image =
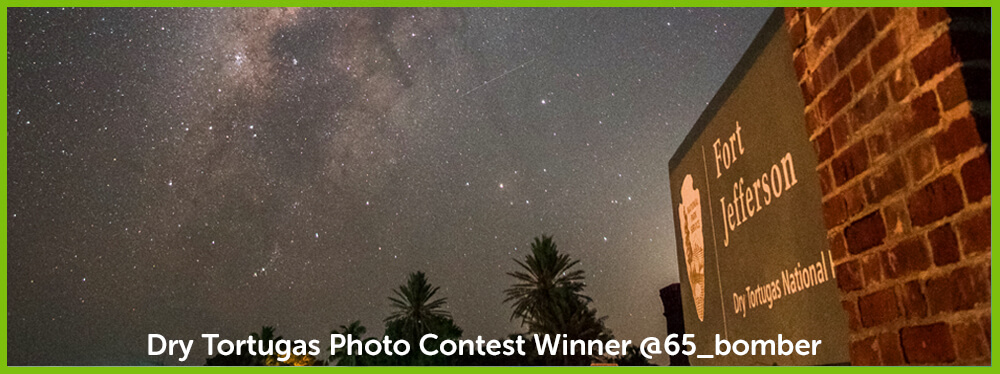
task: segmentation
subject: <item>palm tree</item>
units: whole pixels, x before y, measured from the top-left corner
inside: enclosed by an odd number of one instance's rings
[[[426,276],[423,272],[410,273],[407,284],[393,290],[395,297],[389,297],[391,303],[395,310],[385,321],[391,323],[400,323],[403,331],[414,341],[430,330],[430,326],[444,319],[450,319],[450,313],[442,309],[446,302],[446,298],[432,299],[441,287],[432,287],[428,282]]]
[[[350,336],[354,339],[358,340],[362,340],[362,337],[367,331],[366,327],[361,324],[360,320],[356,320],[347,325],[340,325],[338,329],[331,330],[331,334],[341,334],[345,336]],[[347,355],[346,349],[340,351],[330,355],[330,363],[336,362],[336,366],[358,366],[358,353],[351,355]]]
[[[585,287],[583,270],[573,269],[580,261],[570,259],[569,255],[559,253],[551,237],[544,235],[540,238],[536,237],[532,245],[532,253],[526,256],[525,261],[514,260],[524,270],[507,273],[520,281],[504,291],[507,297],[504,302],[513,302],[513,311],[511,319],[520,318],[530,332],[542,334],[566,334],[569,339],[600,340],[605,341],[611,338],[611,332],[604,325],[605,317],[597,317],[597,311],[590,306],[592,299],[582,293]],[[561,365],[586,365],[594,358],[585,355],[562,357]],[[548,363],[558,363],[559,357],[547,357]]]
[[[524,262],[515,259],[516,263],[525,270],[506,273],[521,281],[505,291],[506,298],[504,302],[513,302],[513,311],[511,319],[521,318],[524,325],[537,327],[541,324],[550,324],[555,321],[547,321],[561,310],[572,309],[570,303],[589,302],[591,298],[581,293],[585,287],[583,270],[571,270],[580,260],[571,260],[569,255],[559,253],[550,236],[544,235],[540,238],[536,237],[531,246],[532,253],[527,255]]]

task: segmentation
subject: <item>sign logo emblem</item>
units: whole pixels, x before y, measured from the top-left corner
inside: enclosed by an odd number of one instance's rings
[[[702,211],[700,201],[700,190],[693,188],[693,178],[689,173],[683,180],[681,191],[681,203],[678,208],[688,278],[692,291],[698,317],[700,321],[704,321],[705,280],[704,259],[704,239],[702,229]]]

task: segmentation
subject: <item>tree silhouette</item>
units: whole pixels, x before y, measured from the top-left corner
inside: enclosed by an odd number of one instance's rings
[[[531,247],[532,251],[523,261],[514,260],[524,270],[507,273],[519,281],[505,291],[505,302],[512,302],[513,310],[511,319],[520,318],[530,332],[542,334],[566,334],[569,339],[595,339],[606,340],[611,338],[610,332],[604,325],[605,317],[597,317],[597,311],[590,307],[591,298],[582,293],[585,287],[583,270],[572,268],[580,262],[558,251],[552,237],[544,235],[540,238],[536,237]],[[562,357],[562,365],[577,364],[588,364],[591,358],[586,356]]]
[[[366,326],[361,325],[360,320],[356,320],[347,325],[340,325],[338,329],[331,330],[331,334],[341,334],[345,336],[350,336],[354,339],[359,340],[363,340],[362,336],[367,332]],[[333,354],[332,346],[330,347],[331,353],[329,360],[332,364],[334,361],[336,366],[359,366],[359,352],[352,355],[347,355],[347,350],[343,349],[335,354]]]
[[[415,341],[430,330],[430,326],[437,320],[443,318],[450,319],[450,313],[442,309],[446,302],[447,298],[432,299],[441,287],[433,287],[428,282],[426,276],[423,272],[410,273],[407,283],[393,290],[395,296],[389,298],[395,311],[384,320],[388,323],[399,323],[404,336]]]
[[[581,293],[585,287],[583,270],[571,270],[580,260],[571,260],[569,255],[559,253],[551,237],[544,235],[540,238],[536,237],[531,245],[532,253],[526,256],[525,261],[514,260],[524,270],[506,273],[520,281],[506,290],[504,302],[513,302],[513,310],[511,319],[522,318],[522,324],[530,326],[548,323],[545,314],[551,314],[554,310],[567,308],[566,303],[575,299],[589,301],[591,299]]]

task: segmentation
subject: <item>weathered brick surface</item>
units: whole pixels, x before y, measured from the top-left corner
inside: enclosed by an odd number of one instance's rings
[[[907,182],[901,160],[897,160],[876,173],[870,174],[865,184],[865,189],[868,202],[874,204],[881,202],[885,197],[898,191],[905,187]]]
[[[965,83],[961,69],[955,69],[952,73],[947,76],[937,87],[943,110],[947,111],[968,100],[969,98],[966,90]]]
[[[947,34],[943,34],[928,47],[913,58],[911,62],[915,72],[918,83],[922,84],[946,68],[958,62],[958,57],[952,47],[950,36]]]
[[[852,69],[850,74],[852,86],[856,92],[863,90],[871,80],[873,74],[870,65],[869,59],[865,58],[864,60],[856,65]]]
[[[936,166],[936,160],[934,148],[931,142],[925,141],[914,146],[906,152],[905,157],[910,175],[910,183],[917,184],[933,172]]]
[[[983,210],[958,224],[958,229],[961,236],[961,241],[963,252],[969,254],[987,252],[991,252],[991,232],[989,210]]]
[[[882,243],[886,235],[886,232],[880,211],[876,211],[858,220],[844,229],[844,234],[847,245],[848,251],[853,254],[857,254]]]
[[[912,222],[916,226],[926,225],[951,215],[961,210],[963,205],[961,188],[953,175],[945,175],[936,180],[929,183],[913,193],[910,197],[908,206]]]
[[[963,323],[953,326],[953,336],[957,346],[962,348],[957,350],[958,358],[970,360],[988,356],[990,348],[982,327],[979,323],[973,322],[971,323]]]
[[[849,261],[838,265],[834,268],[837,275],[837,283],[839,288],[844,291],[850,291],[860,289],[864,286],[863,273],[859,261]]]
[[[853,365],[952,364],[990,364],[990,281],[991,257],[989,152],[984,143],[990,135],[989,10],[977,9],[907,8],[800,8],[785,12],[795,51],[792,58],[806,104],[804,115],[808,134],[816,151],[825,222],[850,336],[849,349]]]
[[[888,278],[899,278],[909,274],[927,269],[931,262],[923,243],[919,238],[912,238],[899,243],[892,248],[883,253],[884,272]]]
[[[990,195],[990,169],[988,155],[984,153],[962,166],[961,173],[967,196],[969,202],[977,202]]]
[[[879,365],[880,361],[878,356],[877,343],[875,337],[872,337],[851,343],[850,354],[852,362],[856,365],[866,366]]]
[[[951,225],[945,224],[931,231],[927,234],[929,242],[932,248],[934,261],[935,265],[941,266],[956,262],[960,259],[957,239]]]
[[[900,345],[899,335],[895,332],[887,332],[879,335],[878,338],[878,344],[881,360],[883,365],[901,365],[905,363],[905,360]]]
[[[927,295],[930,313],[935,314],[946,312],[959,311],[971,309],[978,303],[988,303],[990,298],[989,279],[989,270],[984,264],[956,269],[949,274],[929,279],[927,283]]]
[[[917,8],[917,18],[919,26],[922,29],[927,28],[947,19],[948,19],[947,12],[943,8],[937,7],[929,7],[925,8]]]
[[[814,146],[820,161],[827,160],[833,153],[834,147],[830,129],[825,129],[813,142]]]
[[[842,70],[847,68],[849,62],[855,58],[859,52],[867,46],[872,40],[875,34],[875,27],[870,17],[866,15],[859,20],[837,45],[835,52],[838,68]]]
[[[856,176],[868,168],[868,157],[867,148],[864,143],[856,143],[836,157],[832,160],[832,166],[834,174],[834,178],[837,185],[842,185]]]
[[[926,300],[920,285],[919,281],[916,280],[905,283],[902,287],[902,292],[900,296],[906,316],[909,319],[924,317],[927,315],[927,307]]]
[[[865,285],[866,287],[878,284],[883,280],[882,269],[882,262],[881,257],[877,254],[871,254],[862,258],[861,262]]]
[[[844,77],[839,80],[826,94],[819,102],[822,115],[826,118],[831,118],[851,101],[851,86],[849,77]]]
[[[864,327],[868,327],[877,326],[891,321],[900,316],[894,289],[888,288],[863,296],[859,298],[859,308],[861,320]]]
[[[934,143],[937,154],[937,159],[943,164],[951,163],[958,155],[967,151],[981,144],[980,138],[976,128],[975,121],[970,117],[964,117],[951,123],[946,130],[939,133],[934,137]]]
[[[943,323],[937,323],[929,325],[905,327],[901,329],[900,334],[904,354],[908,362],[917,364],[938,363],[949,363],[954,361],[956,356],[950,332],[947,324]]]
[[[897,34],[895,30],[892,30],[880,41],[871,49],[871,67],[873,71],[877,72],[890,61],[899,55],[899,49],[897,41]]]

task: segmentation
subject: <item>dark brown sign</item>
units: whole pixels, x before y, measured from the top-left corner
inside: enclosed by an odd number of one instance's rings
[[[816,156],[805,130],[804,104],[792,65],[792,53],[780,10],[774,13],[670,161],[670,177],[685,327],[697,346],[697,355],[690,358],[692,365],[807,365],[849,363],[847,319],[841,305],[822,215],[820,186],[816,170]],[[773,352],[766,340],[780,345],[779,335],[787,341],[822,341],[808,354]],[[721,339],[730,343],[728,355],[715,354]]]

